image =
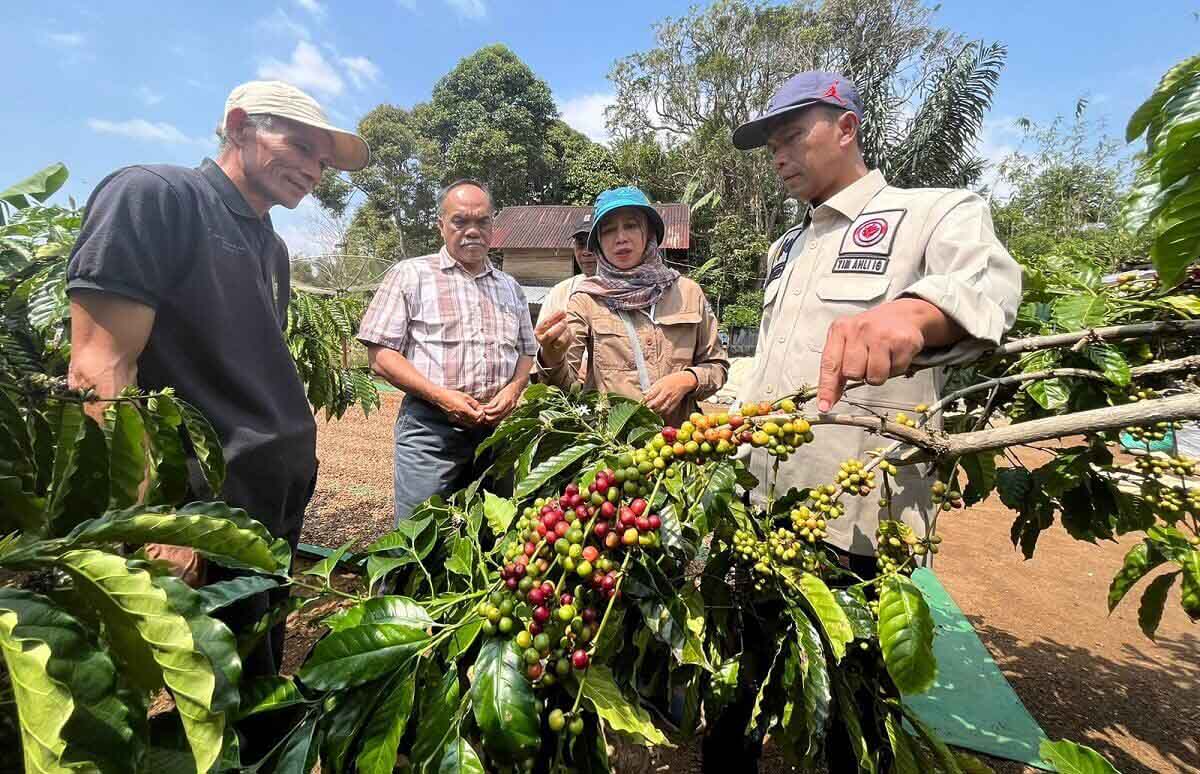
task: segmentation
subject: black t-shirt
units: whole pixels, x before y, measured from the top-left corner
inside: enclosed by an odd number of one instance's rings
[[[244,509],[280,536],[299,523],[315,472],[315,421],[283,334],[290,288],[287,248],[274,231],[268,215],[259,219],[229,178],[208,158],[198,169],[163,165],[126,167],[105,178],[91,195],[68,269],[68,291],[93,290],[121,295],[155,308],[156,315],[150,338],[138,362],[138,385],[147,391],[173,386],[179,396],[203,412],[219,433],[228,466],[222,499]]]

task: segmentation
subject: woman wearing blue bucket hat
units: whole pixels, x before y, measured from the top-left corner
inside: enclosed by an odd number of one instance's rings
[[[620,394],[643,401],[669,424],[680,425],[697,406],[697,401],[714,394],[725,383],[729,363],[718,335],[717,322],[699,285],[665,265],[659,249],[665,230],[663,219],[641,190],[631,186],[604,191],[597,199],[587,246],[598,255],[597,275],[582,281],[569,300],[566,311],[549,316],[534,330],[541,347],[538,364],[544,380],[563,387],[583,382],[591,390]]]

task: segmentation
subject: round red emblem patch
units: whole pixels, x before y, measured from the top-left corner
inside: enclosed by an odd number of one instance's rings
[[[876,245],[886,236],[888,229],[888,222],[882,218],[873,218],[860,224],[853,232],[853,240],[856,245],[862,247],[870,247]]]

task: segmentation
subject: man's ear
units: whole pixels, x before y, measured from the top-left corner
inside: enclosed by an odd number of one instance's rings
[[[857,115],[849,111],[845,111],[839,116],[837,123],[843,135],[843,142],[849,144],[860,144],[860,129],[861,125]]]
[[[240,147],[242,143],[243,139],[242,135],[247,126],[248,115],[244,109],[240,108],[234,108],[226,115],[225,122],[225,135],[229,140],[233,144]]]

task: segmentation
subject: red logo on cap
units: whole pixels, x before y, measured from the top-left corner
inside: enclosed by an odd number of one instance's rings
[[[845,105],[846,103],[844,99],[839,94],[837,88],[838,81],[834,81],[822,96],[824,98],[831,98],[837,100],[839,104]]]
[[[853,240],[856,245],[862,247],[870,247],[876,245],[886,236],[888,229],[888,222],[882,218],[873,218],[862,223],[853,231]]]

